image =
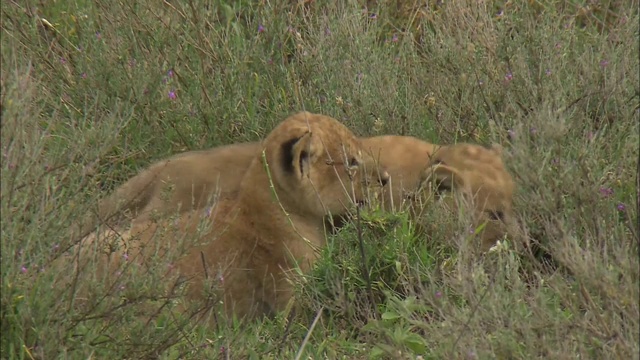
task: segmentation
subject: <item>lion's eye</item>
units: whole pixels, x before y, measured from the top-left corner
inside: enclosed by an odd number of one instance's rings
[[[487,212],[489,216],[490,219],[496,221],[504,221],[504,214],[502,211],[496,210],[488,210]]]

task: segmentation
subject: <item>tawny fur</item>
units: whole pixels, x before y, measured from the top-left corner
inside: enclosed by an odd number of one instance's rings
[[[261,145],[257,142],[221,146],[208,150],[187,152],[156,163],[128,181],[99,204],[101,220],[126,209],[132,214],[136,222],[143,222],[149,219],[150,214],[171,214],[205,208],[212,198],[233,196],[238,191],[241,179],[252,160],[260,153]],[[476,224],[487,222],[481,240],[484,249],[503,236],[510,226],[504,225],[512,222],[511,207],[514,185],[511,176],[505,169],[500,151],[488,149],[472,144],[459,144],[443,148],[439,156],[446,159],[449,166],[460,171],[472,188],[484,184],[480,195],[486,211],[476,210]],[[386,135],[360,139],[364,151],[371,155],[378,164],[386,169],[390,175],[390,182],[383,190],[382,202],[386,210],[410,207],[416,208],[414,196],[424,178],[424,172],[434,160],[432,155],[441,147],[409,136]],[[503,220],[496,223],[489,214],[503,213]],[[488,198],[484,193],[496,194]],[[127,228],[123,227],[116,227],[123,232]]]
[[[106,222],[111,227],[123,229],[126,223],[120,215],[126,214],[131,218],[141,222],[148,220],[153,215],[161,217],[204,208],[220,197],[234,196],[249,165],[259,152],[260,143],[238,143],[205,150],[187,152],[173,156],[155,163],[127,181],[105,198],[99,201],[97,211],[86,218],[80,231],[81,236],[93,231],[99,222]]]
[[[363,184],[380,189],[388,180],[388,175],[376,165],[372,157],[364,152],[359,140],[344,126],[334,119],[326,116],[302,112],[286,119],[274,129],[260,145],[267,165],[263,163],[262,151],[258,151],[251,161],[238,187],[236,196],[218,201],[210,212],[194,211],[184,213],[179,219],[175,228],[171,222],[138,221],[134,224],[128,244],[129,258],[139,258],[142,263],[158,249],[152,245],[158,236],[163,251],[168,251],[172,244],[172,236],[194,235],[199,243],[173,264],[173,269],[188,281],[188,297],[194,300],[203,300],[205,288],[215,282],[222,289],[226,312],[240,317],[272,313],[283,309],[291,299],[293,289],[288,279],[298,269],[304,273],[312,266],[325,242],[324,219],[327,215],[345,215],[354,204],[365,202]],[[207,213],[204,232],[199,230],[203,213]]]
[[[505,235],[511,232],[515,223],[512,206],[515,184],[512,177],[506,169],[502,159],[502,149],[497,145],[493,145],[489,148],[474,144],[458,144],[439,147],[433,153],[428,167],[423,170],[420,177],[421,189],[417,200],[422,200],[419,205],[412,205],[413,211],[421,211],[429,206],[433,206],[434,200],[439,199],[438,203],[445,206],[456,214],[459,207],[464,206],[466,211],[473,216],[473,230],[480,228],[483,230],[479,234],[481,250],[486,251]],[[433,196],[435,192],[440,192],[440,196]]]

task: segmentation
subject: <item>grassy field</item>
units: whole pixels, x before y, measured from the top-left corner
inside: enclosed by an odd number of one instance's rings
[[[41,2],[2,1],[1,72],[1,314],[0,356],[5,359],[178,359],[340,359],[640,359],[640,279],[638,209],[640,90],[638,1],[455,1],[379,1],[317,1],[305,6],[295,1],[68,1],[50,0]],[[149,322],[137,317],[136,296],[153,291],[154,282],[144,277],[131,277],[125,289],[103,286],[96,277],[91,298],[80,300],[76,287],[60,287],[61,279],[76,276],[72,266],[54,271],[48,266],[73,239],[70,230],[76,220],[95,208],[96,200],[152,162],[178,152],[260,139],[285,117],[303,109],[336,117],[359,135],[402,134],[438,143],[470,142],[503,144],[507,165],[518,185],[515,201],[521,232],[484,257],[473,256],[462,245],[469,237],[464,219],[455,219],[430,208],[430,233],[416,232],[406,213],[388,214],[372,211],[331,237],[318,265],[297,290],[304,312],[292,318],[284,314],[242,326],[230,322],[212,329],[163,312]]]

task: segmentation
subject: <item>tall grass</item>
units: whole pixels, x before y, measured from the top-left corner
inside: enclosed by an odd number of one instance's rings
[[[1,99],[2,324],[1,355],[10,359],[97,358],[293,358],[297,355],[313,358],[609,358],[640,359],[640,283],[638,197],[640,94],[638,1],[470,2],[317,2],[192,0],[185,2],[119,2],[80,1],[2,2]],[[404,213],[388,214],[372,210],[328,239],[328,245],[314,271],[297,287],[304,313],[261,320],[242,327],[232,323],[214,329],[164,314],[151,322],[142,321],[131,298],[154,289],[154,280],[132,276],[126,294],[99,282],[99,277],[77,275],[72,264],[54,271],[49,264],[74,241],[70,229],[104,195],[151,162],[177,152],[262,138],[279,121],[301,108],[339,118],[359,135],[405,134],[440,143],[464,141],[503,144],[506,161],[517,182],[516,208],[521,231],[483,258],[467,252],[468,224],[434,208],[428,209],[429,233],[419,232]],[[68,278],[92,279],[93,297],[81,299],[76,285],[62,286]],[[364,243],[364,263],[358,240]]]

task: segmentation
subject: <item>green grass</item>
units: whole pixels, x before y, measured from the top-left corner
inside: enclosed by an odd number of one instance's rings
[[[1,357],[9,359],[162,358],[296,358],[393,358],[456,359],[605,358],[640,359],[640,276],[637,190],[640,106],[638,2],[614,0],[587,8],[584,1],[514,2],[448,2],[397,6],[393,0],[363,11],[364,1],[328,2],[319,0],[305,8],[293,2],[198,0],[171,2],[50,1],[43,3],[2,2],[1,103],[2,320]],[[430,233],[416,231],[405,214],[364,213],[358,238],[358,224],[350,224],[329,239],[319,263],[297,288],[303,311],[290,319],[286,313],[241,327],[232,323],[212,329],[166,311],[149,323],[141,320],[135,307],[95,276],[87,276],[93,296],[80,300],[76,287],[59,286],[74,271],[70,265],[60,272],[47,268],[59,249],[69,245],[72,224],[95,206],[96,200],[152,162],[177,152],[263,138],[285,116],[303,109],[336,117],[360,135],[403,134],[442,144],[463,141],[503,144],[505,159],[518,184],[515,203],[522,232],[499,250],[478,259],[466,250],[468,223],[429,209]],[[153,293],[159,280],[130,277],[126,297]]]

